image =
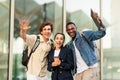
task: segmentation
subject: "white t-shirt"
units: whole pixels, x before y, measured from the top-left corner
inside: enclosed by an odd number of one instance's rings
[[[82,58],[79,51],[78,50],[75,45],[75,44],[74,40],[73,42],[75,49],[76,56],[77,66],[77,73],[80,73],[84,71],[89,68]]]
[[[58,57],[60,52],[60,50],[55,50],[54,55],[54,57]]]
[[[93,68],[98,66],[98,63],[95,63],[95,64],[91,66],[87,66],[87,65],[83,59],[82,58],[79,51],[78,50],[75,45],[75,42],[73,40],[73,44],[75,48],[76,57],[77,63],[77,73],[80,73],[88,69],[89,68]]]

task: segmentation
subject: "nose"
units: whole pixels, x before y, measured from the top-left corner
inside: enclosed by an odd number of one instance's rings
[[[69,32],[73,32],[73,29],[69,29],[68,33]]]
[[[68,31],[69,32],[70,32],[74,29],[71,28],[66,30]]]

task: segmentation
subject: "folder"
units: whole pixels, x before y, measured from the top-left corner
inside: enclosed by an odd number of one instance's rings
[[[93,17],[93,13],[94,13],[92,9],[91,10],[91,16],[94,22],[98,28],[100,28],[100,24],[99,20]]]

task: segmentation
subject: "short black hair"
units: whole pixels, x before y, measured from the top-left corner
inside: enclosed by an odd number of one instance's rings
[[[76,27],[75,23],[73,22],[68,22],[66,25],[66,29],[68,25],[72,24]]]

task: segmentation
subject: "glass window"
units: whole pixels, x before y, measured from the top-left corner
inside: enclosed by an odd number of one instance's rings
[[[99,0],[91,0],[93,1],[89,0],[74,0],[76,1],[70,0],[66,0],[66,7],[67,19],[66,23],[67,22],[71,21],[75,23],[79,31],[81,31],[85,29],[95,29],[96,28],[92,20],[90,10],[92,9],[97,12],[98,12],[99,15]]]
[[[8,53],[9,49],[8,46],[9,48],[9,19],[10,21],[9,17],[10,11],[9,10],[9,6],[10,2],[9,4],[8,0],[0,0],[0,80],[7,80],[8,78],[8,57],[9,53],[8,55],[9,51]]]
[[[103,79],[106,80],[120,80],[120,56],[119,52],[120,54],[120,43],[119,45],[120,37],[118,36],[120,33],[120,25],[119,21],[120,22],[119,18],[120,10],[119,12],[118,7],[120,7],[119,3],[120,1],[109,0],[105,0],[104,2],[103,0],[103,15],[106,21],[107,24],[108,22],[107,28],[107,32],[106,37],[104,37],[103,45],[104,51],[103,49],[104,53],[103,69],[104,74],[103,72]]]
[[[14,52],[13,56],[14,54],[13,71],[13,76],[15,80],[21,79],[25,79],[26,77],[25,73],[24,68],[21,64],[21,58],[22,54],[21,54],[23,49],[23,45],[24,45],[23,41],[19,36],[19,22],[24,18],[28,19],[30,23],[31,28],[30,29],[28,32],[28,34],[38,34],[39,32],[39,27],[41,23],[45,21],[49,21],[53,23],[53,27],[54,27],[53,31],[53,35],[57,32],[62,32],[62,5],[63,7],[62,2],[62,0],[15,0],[15,17],[14,22],[15,20],[14,33]]]

